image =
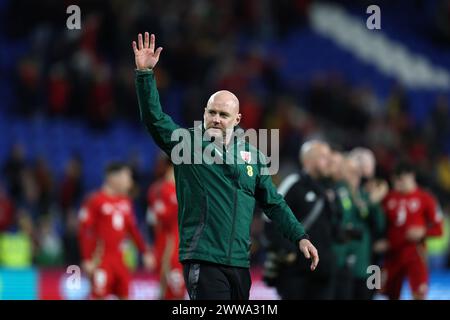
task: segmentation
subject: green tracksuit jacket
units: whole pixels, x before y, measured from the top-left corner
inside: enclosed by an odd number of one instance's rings
[[[365,279],[368,277],[367,268],[372,262],[372,247],[374,239],[376,239],[378,234],[382,234],[384,230],[385,224],[384,214],[380,205],[371,203],[369,194],[361,187],[358,192],[359,199],[361,203],[358,207],[358,213],[354,224],[362,230],[362,237],[361,241],[355,241],[351,243],[353,253],[355,254],[356,258],[355,264],[353,270],[354,276],[359,279]]]
[[[339,221],[335,221],[336,225],[343,229],[348,227],[354,224],[356,214],[356,209],[354,206],[350,191],[346,183],[344,182],[338,182],[335,187],[337,196],[336,200],[338,206],[338,210],[340,210]],[[345,268],[347,265],[349,256],[351,255],[351,240],[346,239],[342,242],[336,242],[333,247],[336,257],[337,261],[336,261],[338,268]]]
[[[234,161],[230,164],[225,159],[223,164],[209,164],[204,161],[198,164],[174,164],[178,204],[178,222],[180,242],[179,247],[179,261],[192,259],[239,267],[250,267],[250,227],[256,202],[257,201],[268,217],[272,219],[284,236],[295,243],[306,237],[303,226],[299,223],[280,194],[278,194],[270,176],[261,174],[264,169],[264,157],[258,150],[243,140],[236,139],[227,149],[214,148],[209,153],[213,157],[231,157]],[[170,156],[175,147],[184,158],[188,154],[192,161],[199,151],[192,145],[196,142],[201,144],[201,152],[210,147],[212,143],[202,141],[203,125],[197,128],[185,129],[183,138],[171,139],[174,130],[181,129],[170,117],[162,111],[153,71],[144,71],[136,70],[136,87],[141,119],[159,147]],[[253,163],[237,163],[237,158],[242,157],[241,151],[250,152],[253,159],[260,159]],[[190,147],[180,148],[190,143]]]

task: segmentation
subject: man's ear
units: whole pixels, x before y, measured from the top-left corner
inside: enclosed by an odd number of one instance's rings
[[[238,125],[239,124],[241,120],[241,116],[243,116],[239,113],[238,112],[236,119],[236,124],[234,125]]]

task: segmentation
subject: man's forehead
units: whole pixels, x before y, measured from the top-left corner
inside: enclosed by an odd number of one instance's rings
[[[235,104],[234,103],[230,101],[220,102],[212,101],[214,102],[209,103],[206,108],[209,110],[220,111],[225,111],[230,112],[235,106]]]

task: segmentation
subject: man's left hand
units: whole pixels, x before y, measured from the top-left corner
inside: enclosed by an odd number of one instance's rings
[[[299,243],[299,247],[300,251],[304,254],[305,258],[309,259],[312,258],[311,269],[313,271],[315,270],[319,262],[319,256],[317,250],[310,241],[306,239],[302,239]]]

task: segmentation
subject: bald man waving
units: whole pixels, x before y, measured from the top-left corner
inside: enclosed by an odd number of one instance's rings
[[[295,244],[307,259],[312,259],[310,267],[313,271],[317,266],[319,259],[316,248],[311,244],[305,231],[274,186],[269,175],[264,174],[266,163],[264,155],[251,145],[234,134],[241,119],[238,97],[228,91],[218,91],[211,96],[206,105],[202,125],[187,129],[180,128],[167,114],[162,111],[153,71],[159,59],[162,47],[155,49],[155,36],[145,33],[144,37],[139,33],[137,43],[133,41],[136,66],[136,86],[141,118],[148,131],[161,149],[171,157],[174,166],[179,207],[178,214],[179,238],[179,256],[184,268],[184,279],[191,299],[248,299],[251,283],[249,268],[250,264],[250,226],[256,201],[283,234],[287,238]],[[174,160],[175,149],[179,151],[180,143],[183,161]],[[206,157],[205,161],[184,161],[196,158],[199,154]],[[201,152],[194,146],[201,146]],[[179,137],[186,138],[180,142]]]

